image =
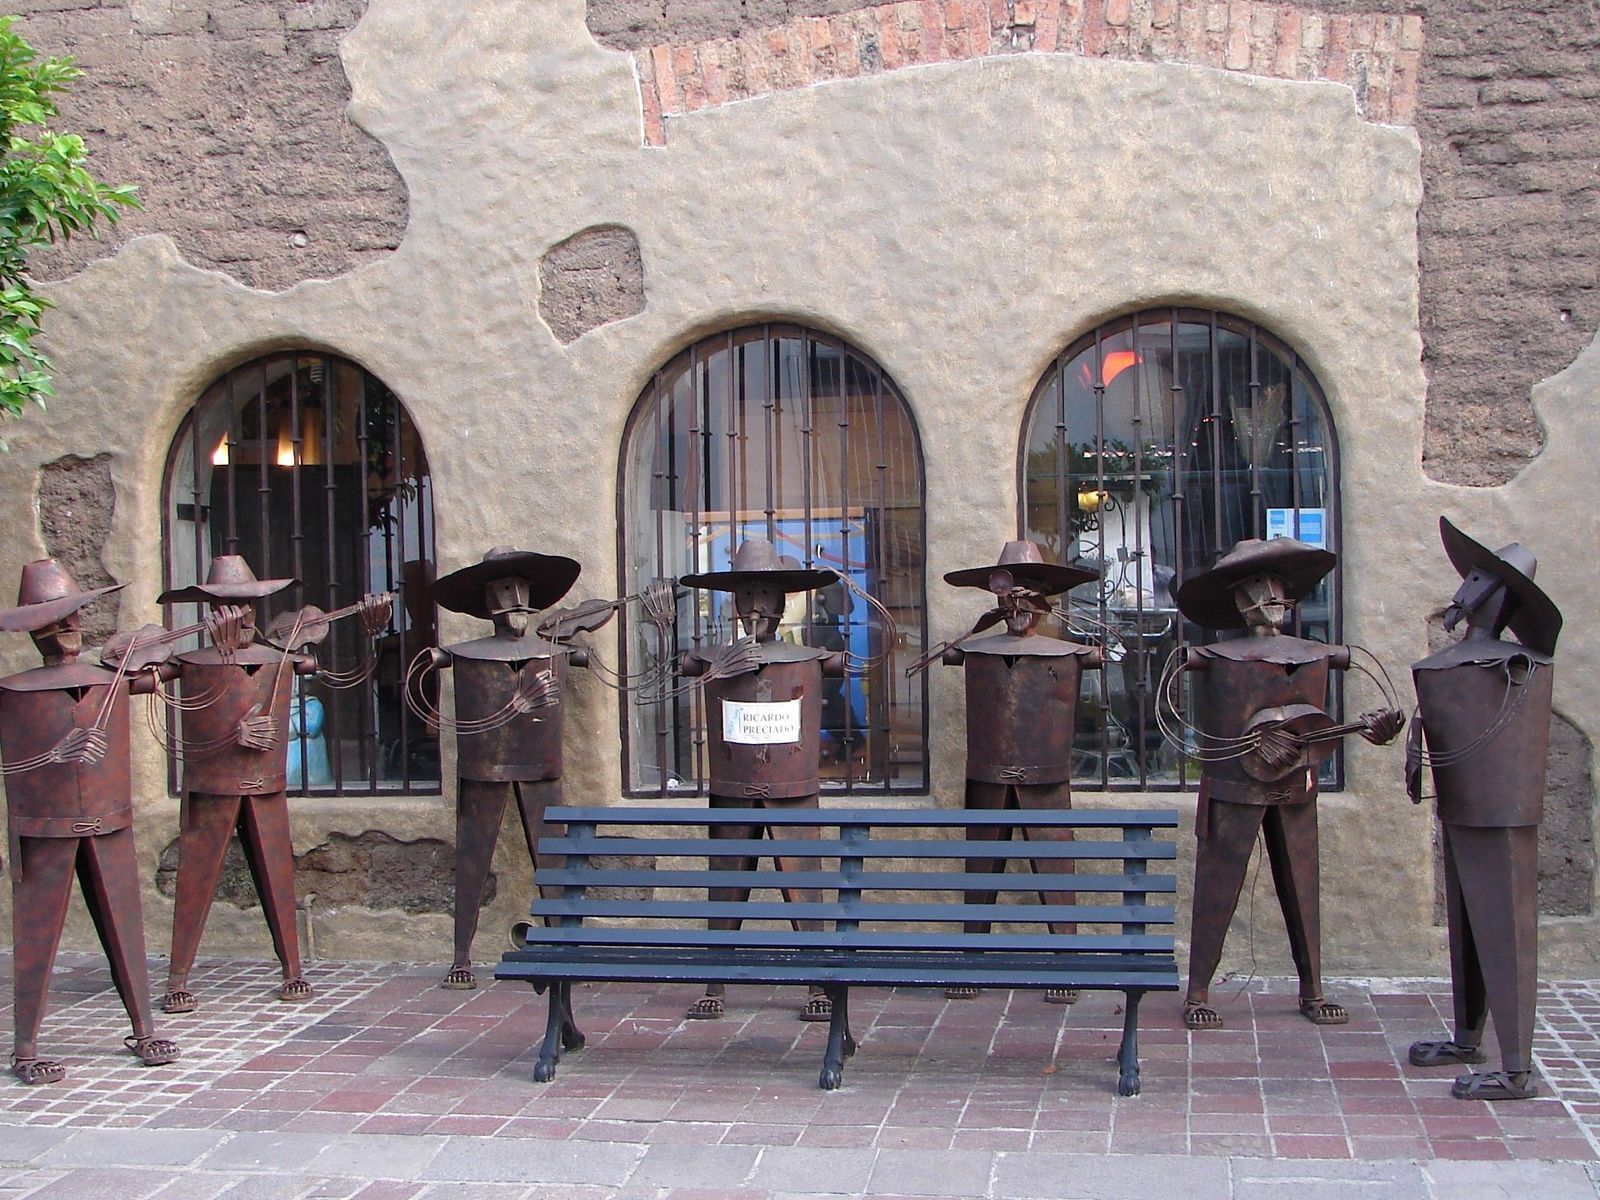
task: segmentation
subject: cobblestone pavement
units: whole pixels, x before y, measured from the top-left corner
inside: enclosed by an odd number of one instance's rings
[[[574,989],[574,1006],[589,1046],[566,1057],[553,1084],[530,1082],[545,1004],[526,987],[498,983],[467,993],[438,990],[436,969],[394,964],[311,964],[317,997],[303,1006],[274,1003],[275,963],[210,960],[193,974],[200,1010],[161,1021],[185,1055],[169,1068],[139,1068],[120,1047],[126,1022],[97,957],[64,954],[41,1047],[68,1065],[64,1084],[33,1088],[0,1080],[0,1197],[341,1198],[584,1196],[774,1199],[805,1195],[1056,1197],[1255,1196],[1288,1185],[1307,1196],[1430,1197],[1533,1194],[1592,1198],[1600,1113],[1600,984],[1553,984],[1544,989],[1537,1043],[1545,1097],[1497,1106],[1449,1097],[1450,1071],[1421,1071],[1404,1062],[1408,1042],[1446,1030],[1449,995],[1443,980],[1345,982],[1334,994],[1353,1012],[1351,1025],[1318,1030],[1297,1016],[1287,981],[1259,981],[1221,1006],[1229,1029],[1192,1036],[1181,1028],[1176,996],[1150,996],[1142,1013],[1143,1095],[1123,1100],[1114,1095],[1120,996],[1091,994],[1066,1011],[1031,994],[995,992],[961,1003],[928,990],[863,991],[851,997],[859,1051],[834,1094],[815,1087],[826,1028],[795,1020],[800,994],[765,988],[733,989],[725,1021],[682,1021],[692,989],[611,985]]]

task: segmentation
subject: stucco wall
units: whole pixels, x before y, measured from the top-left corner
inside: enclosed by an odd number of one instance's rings
[[[412,0],[376,0],[341,46],[355,120],[384,146],[410,191],[410,222],[399,248],[347,275],[267,294],[186,262],[168,237],[143,238],[51,290],[50,346],[61,369],[53,415],[20,425],[0,466],[0,581],[44,551],[31,499],[38,467],[63,455],[109,452],[118,505],[102,559],[126,590],[123,624],[158,618],[160,478],[170,437],[200,389],[220,372],[269,348],[308,344],[348,355],[378,374],[406,403],[426,443],[436,488],[441,571],[508,541],[581,559],[583,595],[615,589],[614,481],[623,422],[648,374],[700,334],[759,317],[794,319],[843,336],[877,360],[901,386],[920,426],[926,456],[930,568],[982,560],[1015,528],[1014,454],[1025,405],[1040,372],[1067,341],[1110,315],[1153,304],[1192,303],[1235,311],[1273,329],[1304,356],[1329,395],[1343,450],[1348,635],[1400,670],[1423,650],[1428,616],[1455,588],[1434,531],[1441,510],[1492,543],[1519,535],[1541,554],[1540,577],[1572,619],[1557,680],[1557,706],[1592,739],[1600,727],[1595,636],[1581,622],[1597,525],[1579,429],[1594,426],[1600,352],[1591,351],[1537,393],[1550,446],[1510,487],[1481,491],[1428,482],[1421,469],[1425,385],[1418,328],[1417,215],[1422,188],[1416,135],[1361,120],[1349,87],[1249,78],[1195,67],[1027,55],[926,66],[762,97],[674,118],[666,146],[647,149],[632,58],[593,41],[580,0],[538,4],[483,0],[463,16]],[[1349,754],[1350,789],[1323,802],[1326,956],[1329,973],[1442,970],[1442,933],[1431,925],[1430,814],[1403,801],[1398,750],[1359,746]],[[633,231],[643,265],[645,310],[562,342],[540,317],[540,259],[552,246],[597,225]],[[297,847],[378,828],[399,839],[452,837],[448,798],[294,802]],[[567,794],[583,801],[619,802],[617,701],[579,672],[570,690]],[[448,954],[448,917],[348,908],[319,915],[318,950],[332,956]],[[138,749],[139,841],[153,948],[164,945],[171,904],[153,888],[157,857],[177,823],[155,746]],[[957,805],[962,772],[960,678],[943,671],[933,679],[934,799]],[[523,851],[507,836],[496,864],[500,893],[481,924],[479,958],[491,957],[532,890]],[[1547,922],[1548,969],[1593,974],[1595,921]],[[216,908],[207,946],[269,950],[258,913]],[[1280,923],[1270,902],[1256,905],[1261,969],[1284,969]],[[929,594],[934,631],[965,628],[971,604],[952,588]],[[0,668],[30,666],[31,648],[15,638],[0,647]],[[1228,947],[1235,964],[1251,950],[1241,930]],[[441,636],[472,636],[474,623],[457,620]]]

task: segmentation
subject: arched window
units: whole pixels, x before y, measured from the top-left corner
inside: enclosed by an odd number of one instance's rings
[[[276,614],[312,603],[330,612],[373,592],[396,592],[390,630],[378,640],[376,668],[364,684],[339,690],[315,679],[300,684],[301,722],[291,722],[289,790],[300,793],[438,792],[440,784],[438,741],[402,704],[401,683],[409,658],[437,641],[435,611],[427,592],[434,575],[433,499],[426,455],[418,432],[402,404],[380,380],[351,361],[319,352],[291,351],[264,356],[234,369],[208,386],[180,427],[169,452],[166,475],[164,545],[168,588],[203,580],[213,555],[242,554],[259,578],[294,577],[302,582],[258,604],[260,628]],[[362,664],[362,635],[354,618],[336,623],[316,654],[325,666],[346,673]],[[173,605],[168,623],[181,626],[199,618],[195,605]]]
[[[926,645],[922,462],[915,425],[897,387],[875,363],[839,340],[791,325],[757,325],[713,336],[687,349],[661,368],[642,392],[627,426],[620,462],[619,502],[621,573],[627,593],[656,580],[727,567],[731,549],[746,536],[763,536],[806,565],[837,568],[853,583],[793,596],[780,637],[849,652],[864,668],[850,679],[824,681],[822,786],[829,790],[878,792],[927,789],[925,678],[906,680],[902,670]],[[694,690],[673,696],[641,694],[623,706],[624,786],[630,795],[695,794],[705,781],[703,713]],[[620,631],[624,671],[635,678],[686,650],[731,639],[737,622],[722,593],[690,592],[679,597],[673,635],[663,640],[643,621],[624,622]],[[893,625],[869,605],[861,591],[881,602]]]
[[[1173,588],[1242,538],[1289,536],[1339,552],[1338,449],[1322,388],[1293,350],[1249,321],[1205,310],[1163,308],[1125,316],[1082,336],[1054,361],[1034,389],[1018,460],[1021,535],[1047,545],[1059,559],[1102,570],[1102,582],[1077,588],[1070,596],[1070,636],[1106,647],[1106,670],[1086,675],[1076,739],[1075,776],[1081,786],[1115,789],[1172,788],[1197,783],[1197,766],[1165,743],[1159,734],[1157,686],[1165,663],[1176,647],[1215,636],[1181,620],[1172,603]],[[1338,570],[1296,608],[1297,635],[1332,642],[1340,637]],[[1330,765],[1323,784],[1337,785],[1337,765]],[[1179,700],[1194,720],[1186,694]]]

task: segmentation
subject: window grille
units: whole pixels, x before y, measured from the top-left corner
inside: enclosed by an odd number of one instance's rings
[[[396,592],[390,627],[376,642],[377,664],[371,678],[358,687],[337,691],[310,679],[298,680],[289,758],[290,794],[437,793],[440,789],[438,739],[401,702],[405,666],[420,649],[437,644],[435,609],[427,593],[434,577],[435,538],[432,487],[422,441],[405,407],[379,379],[349,360],[322,353],[294,351],[264,356],[230,371],[206,389],[182,424],[169,451],[165,484],[164,533],[166,586],[173,589],[204,579],[212,556],[241,553],[259,578],[297,577],[301,583],[257,603],[259,629],[279,613],[313,603],[328,612],[355,602],[368,592]],[[361,664],[364,638],[354,617],[334,623],[316,653],[324,665],[346,671]],[[168,626],[180,626],[203,617],[198,605],[169,605]]]
[[[1074,780],[1081,787],[1115,790],[1174,789],[1197,784],[1198,766],[1163,742],[1157,726],[1158,684],[1168,658],[1186,644],[1215,640],[1216,635],[1182,620],[1171,600],[1177,585],[1243,538],[1290,535],[1339,553],[1338,446],[1321,386],[1291,348],[1249,321],[1210,311],[1166,308],[1141,312],[1105,324],[1069,346],[1044,373],[1031,399],[1019,459],[1019,523],[1023,536],[1046,544],[1059,561],[1100,569],[1104,578],[1074,590],[1069,597],[1070,623],[1052,631],[1106,648],[1105,670],[1086,674],[1075,741]],[[1340,639],[1340,577],[1338,568],[1295,608],[1293,633],[1320,642]],[[1324,766],[1323,788],[1341,785],[1339,757]],[[1177,699],[1191,724],[1197,722],[1186,682]]]
[[[731,551],[747,536],[763,536],[805,565],[836,568],[889,611],[893,626],[845,583],[791,597],[779,637],[846,651],[873,664],[854,678],[824,681],[822,788],[854,792],[923,791],[928,785],[925,676],[906,680],[902,668],[921,654],[927,642],[922,458],[914,422],[897,388],[877,364],[838,340],[802,328],[774,323],[714,335],[682,352],[658,371],[639,397],[624,436],[618,488],[621,574],[629,594],[657,579],[728,567]],[[700,795],[706,775],[704,714],[695,688],[675,696],[644,692],[623,706],[624,786],[629,795]],[[727,594],[686,590],[677,599],[676,625],[666,640],[638,619],[620,623],[623,672],[635,678],[683,652],[730,640],[738,629]]]

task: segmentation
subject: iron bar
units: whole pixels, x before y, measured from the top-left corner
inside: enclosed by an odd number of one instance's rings
[[[1098,553],[1103,577],[1097,589],[1097,628],[1102,631],[1108,630],[1106,589],[1104,574],[1106,569],[1105,524],[1106,511],[1104,419],[1105,382],[1103,337],[1102,330],[1097,328],[1094,337],[1094,373],[1093,378],[1096,420],[1095,444],[1096,450],[1096,484],[1101,518],[1098,524]],[[1100,709],[1100,748],[1099,759],[1102,790],[1109,786],[1109,724],[1110,716],[1108,670],[1099,671]]]

